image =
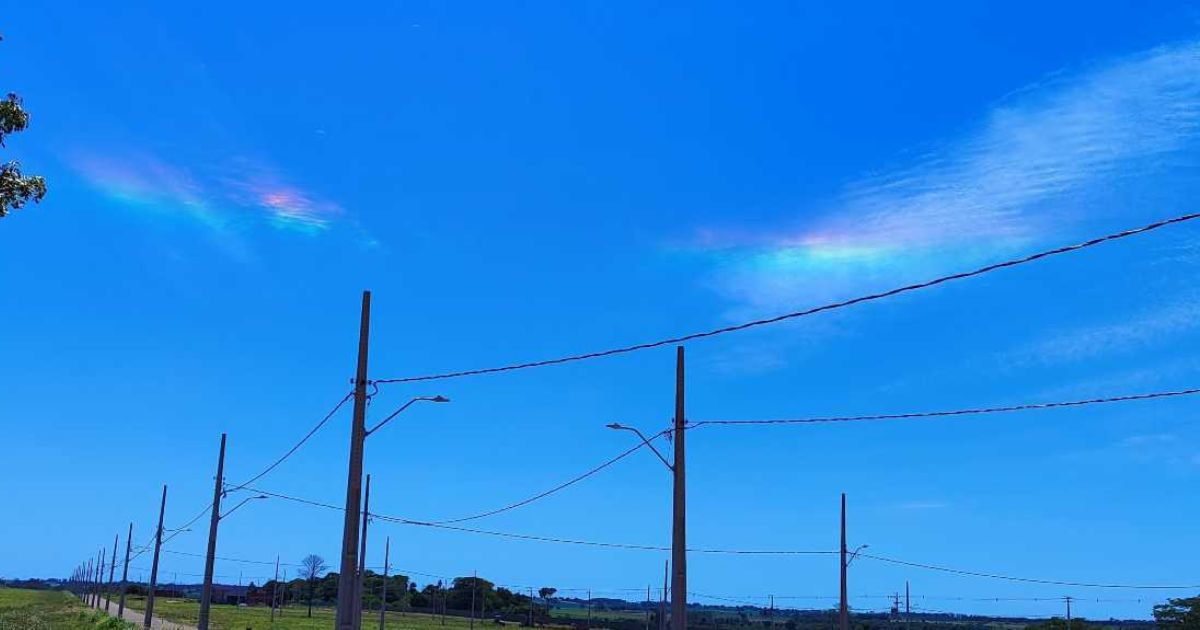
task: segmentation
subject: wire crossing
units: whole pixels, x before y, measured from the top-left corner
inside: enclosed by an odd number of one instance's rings
[[[1200,213],[1193,213],[1162,220],[1139,227],[1110,234],[1072,245],[1064,246],[988,265],[969,271],[957,273],[824,305],[701,332],[604,350],[549,359],[494,367],[399,378],[373,380],[377,384],[405,383],[448,379],[504,372],[562,364],[623,354],[736,332],[895,296],[1022,265],[1058,255],[1075,252],[1109,242],[1147,233],[1165,227],[1200,218]]]

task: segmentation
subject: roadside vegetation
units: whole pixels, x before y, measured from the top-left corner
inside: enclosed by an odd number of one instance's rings
[[[17,589],[0,587],[0,630],[133,630],[134,626],[88,608],[72,595],[62,591]]]

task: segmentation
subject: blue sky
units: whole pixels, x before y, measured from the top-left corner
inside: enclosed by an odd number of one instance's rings
[[[1200,15],[1186,3],[867,3],[857,6],[601,3],[416,3],[341,6],[242,4],[17,5],[6,11],[3,88],[23,95],[34,123],[4,151],[50,181],[47,199],[0,222],[0,346],[8,369],[0,384],[0,420],[4,427],[0,576],[63,574],[133,520],[138,540],[150,536],[161,484],[169,483],[168,525],[188,519],[208,498],[219,433],[229,433],[229,480],[245,479],[284,452],[346,392],[353,369],[360,290],[374,290],[371,377],[383,378],[536,359],[647,340],[820,304],[1196,210],[1200,148]],[[850,495],[852,540],[881,555],[987,572],[1086,582],[1193,583],[1200,445],[1193,400],[913,423],[706,429],[689,442],[690,541],[697,547],[835,549],[839,492]],[[699,420],[893,412],[1064,399],[1196,386],[1200,379],[1200,299],[1192,281],[1200,264],[1200,227],[1183,225],[1091,251],[879,303],[689,345],[689,418]],[[539,492],[629,447],[628,435],[603,429],[612,420],[658,429],[672,414],[673,352],[665,349],[569,366],[382,390],[371,406],[374,418],[418,394],[446,394],[453,404],[414,408],[367,443],[374,505],[385,514],[434,519],[474,513]],[[380,524],[371,536],[391,535],[397,570],[606,591],[658,583],[664,553],[588,549]],[[669,543],[669,478],[645,453],[559,495],[474,525],[508,532],[655,545]],[[877,608],[908,579],[926,609],[1057,615],[1058,603],[953,601],[945,598],[1078,596],[1083,617],[1144,617],[1165,594],[1024,585],[895,567],[861,559],[852,567],[853,606]],[[262,560],[338,555],[339,514],[270,499],[245,508],[222,526],[221,555]],[[691,589],[740,599],[837,594],[834,559],[693,556]],[[349,414],[344,413],[258,486],[333,503],[343,496]],[[200,573],[200,559],[165,554],[163,573]],[[218,575],[262,576],[262,566],[220,562]],[[201,529],[172,540],[174,551],[201,552]]]

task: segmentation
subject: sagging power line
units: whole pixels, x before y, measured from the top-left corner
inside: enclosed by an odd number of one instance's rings
[[[1021,265],[1059,255],[1078,251],[1108,242],[1146,233],[1168,226],[1183,223],[1200,217],[1200,213],[1192,213],[1154,222],[1143,226],[1094,238],[1077,244],[1060,247],[984,266],[973,270],[942,276],[929,280],[819,306],[701,332],[603,350],[548,359],[493,367],[397,378],[377,379],[371,382],[378,384],[404,383],[439,380],[520,370],[588,360],[677,344],[772,324],[886,298]]]

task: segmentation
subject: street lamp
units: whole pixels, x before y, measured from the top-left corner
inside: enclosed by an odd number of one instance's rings
[[[205,570],[197,626],[198,630],[208,630],[210,609],[212,593],[213,571],[215,562],[216,542],[218,524],[250,501],[270,498],[263,494],[245,498],[231,509],[222,514],[218,512],[220,508],[220,499],[229,494],[222,486],[222,478],[225,444],[225,437],[223,433],[221,447],[220,462],[218,466],[217,490],[213,506],[214,511],[211,517],[210,528],[210,535],[207,549]]]
[[[414,397],[402,405],[369,430],[365,425],[365,382],[356,381],[355,417],[351,433],[352,437],[343,540],[341,568],[339,576],[336,629],[359,628],[361,623],[361,597],[365,568],[366,539],[368,516],[364,505],[360,536],[354,541],[354,534],[358,533],[358,501],[361,485],[363,453],[366,438],[382,428],[400,414],[417,402],[447,403],[451,400],[443,395]],[[351,556],[357,546],[358,559]],[[369,475],[367,494],[369,498]]]
[[[606,425],[607,428],[615,430],[625,430],[635,433],[642,441],[645,445],[649,447],[660,460],[670,471],[674,472],[675,468],[661,453],[641,431],[634,427],[626,426],[616,422]],[[662,436],[665,431],[656,435],[655,438]]]
[[[440,395],[434,396],[426,396],[416,397],[410,400],[396,410],[373,428],[365,431],[364,438],[370,435],[381,428],[413,404],[417,402],[423,402],[446,403],[450,402],[450,399]]]

